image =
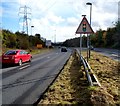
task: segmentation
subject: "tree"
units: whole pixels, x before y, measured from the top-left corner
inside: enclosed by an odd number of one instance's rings
[[[113,46],[115,48],[116,48],[120,49],[120,22],[118,22],[120,21],[116,22],[115,27],[115,32],[114,37],[113,37],[115,42]]]
[[[9,48],[13,48],[16,47],[16,35],[8,30],[4,30],[2,31],[3,41],[3,45]]]
[[[95,46],[96,44],[96,35],[94,34],[92,34],[90,35],[91,45]]]
[[[102,38],[103,34],[103,33],[102,29],[100,29],[96,32],[95,36],[97,37],[95,38],[96,40],[95,46],[97,47],[101,47],[102,46],[104,42]]]
[[[106,40],[106,45],[107,47],[111,47],[115,42],[113,38],[113,37],[115,33],[115,32],[114,28],[109,28],[107,29]]]
[[[103,38],[103,46],[105,47],[107,43],[106,41],[106,37],[107,33],[105,30],[103,33],[102,40]]]
[[[17,35],[17,39],[16,40],[17,44],[17,48],[24,49],[28,49],[29,47],[29,39],[28,35],[20,32],[16,32],[15,34]]]

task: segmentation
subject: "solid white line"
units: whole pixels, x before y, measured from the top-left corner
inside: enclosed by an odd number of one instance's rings
[[[30,66],[31,65],[26,65],[26,66],[19,68],[21,70]]]

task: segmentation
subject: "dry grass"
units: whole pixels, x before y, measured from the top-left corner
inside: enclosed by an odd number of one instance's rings
[[[32,47],[31,52],[30,51],[30,49],[26,49],[26,51],[30,52],[32,55],[43,53],[53,50],[54,49],[44,48],[41,49],[33,48]],[[4,53],[9,50],[16,50],[16,48],[2,48],[4,49],[0,50],[0,54],[1,56],[3,52]]]
[[[118,92],[119,84],[119,76],[118,71],[119,65],[118,67],[118,62],[114,61],[107,57],[97,53],[93,52],[91,54],[91,58],[89,61],[91,67],[97,76],[102,86],[103,87],[92,86],[94,87],[89,87],[87,84],[87,82],[84,71],[83,70],[83,66],[80,67],[80,64],[75,54],[71,56],[67,64],[64,68],[61,73],[53,84],[43,96],[43,97],[39,103],[40,104],[76,104],[82,106],[119,106],[119,96],[120,96]],[[84,57],[86,54],[87,53],[83,53]]]
[[[71,56],[67,64],[64,69],[59,76],[52,86],[49,88],[48,92],[45,93],[42,100],[41,100],[39,104],[75,104],[84,105],[91,104],[90,99],[90,93],[87,88],[88,88],[88,87],[87,83],[86,78],[83,71],[82,70],[81,68],[80,70],[80,65],[77,59],[75,58],[78,58],[74,55],[72,56]]]
[[[120,63],[109,58],[101,54],[95,52],[91,52],[91,58],[89,59],[89,63],[94,72],[97,76],[102,86],[102,89],[105,89],[102,91],[105,91],[109,93],[112,97],[114,101],[114,104],[118,105],[119,104],[120,106],[120,98],[119,100],[120,96],[119,90],[120,86],[119,84],[120,82],[120,78],[119,73],[120,75],[119,71],[120,69],[119,65]],[[85,52],[81,53],[86,57],[86,53]]]

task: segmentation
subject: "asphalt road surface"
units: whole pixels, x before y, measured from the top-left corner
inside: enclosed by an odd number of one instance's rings
[[[31,63],[25,63],[20,66],[4,67],[2,70],[2,90],[2,104],[33,104],[39,99],[41,95],[48,87],[52,82],[63,67],[66,62],[69,58],[71,53],[71,51],[65,52],[60,52],[60,50],[55,50],[48,53],[38,55],[34,56]]]
[[[98,52],[116,61],[120,61],[120,50],[115,49],[111,49],[101,48],[94,48],[94,51]],[[87,48],[82,48],[82,51],[87,51]],[[80,51],[80,48],[76,48],[79,49]]]
[[[112,49],[99,48],[95,48],[94,51],[101,53],[104,55],[109,57],[117,61],[120,61],[120,50]]]

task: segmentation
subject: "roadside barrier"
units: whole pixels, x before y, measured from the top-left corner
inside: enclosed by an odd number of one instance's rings
[[[87,79],[89,85],[92,86],[101,86],[101,85],[94,73],[90,66],[83,56],[81,55],[79,50],[77,49],[76,48],[76,52],[78,55],[81,65],[83,65],[84,69]]]

